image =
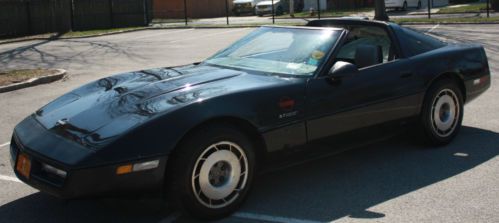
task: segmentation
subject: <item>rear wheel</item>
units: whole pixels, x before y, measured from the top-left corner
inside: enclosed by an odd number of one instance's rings
[[[169,184],[170,200],[177,206],[198,217],[208,219],[220,218],[228,215],[235,211],[241,205],[247,194],[252,182],[255,160],[252,145],[246,136],[236,128],[229,125],[214,125],[204,127],[188,136],[172,156],[167,178]]]
[[[423,106],[423,108],[420,119],[421,134],[427,142],[433,145],[444,145],[449,143],[457,134],[461,126],[463,114],[463,99],[461,91],[456,83],[451,79],[442,79],[433,84],[428,91]]]

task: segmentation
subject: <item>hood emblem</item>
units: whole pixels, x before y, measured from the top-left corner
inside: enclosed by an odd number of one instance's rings
[[[63,118],[63,119],[58,120],[55,125],[56,126],[62,126],[67,124],[68,123],[68,119],[67,118]]]

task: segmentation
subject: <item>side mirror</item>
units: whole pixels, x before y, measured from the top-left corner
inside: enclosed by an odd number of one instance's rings
[[[346,62],[342,61],[337,61],[333,66],[329,72],[329,76],[334,79],[339,78],[341,78],[354,73],[358,72],[358,70],[357,66],[351,63]]]

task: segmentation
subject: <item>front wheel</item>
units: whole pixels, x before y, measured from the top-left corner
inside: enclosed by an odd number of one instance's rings
[[[447,144],[456,136],[461,126],[463,115],[463,97],[461,91],[453,79],[442,79],[432,85],[429,89],[425,98],[420,119],[420,125],[423,137],[429,143],[433,145],[439,146]]]
[[[246,136],[235,127],[219,125],[205,127],[188,136],[172,156],[172,164],[170,165],[168,181],[171,185],[170,192],[172,201],[191,214],[204,219],[214,219],[223,217],[228,215],[235,211],[242,203],[251,185],[255,163],[255,159],[251,143]]]

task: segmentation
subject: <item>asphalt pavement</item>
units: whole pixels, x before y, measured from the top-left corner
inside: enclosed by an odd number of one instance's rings
[[[236,214],[219,222],[377,222],[499,222],[499,97],[499,89],[496,85],[499,68],[499,25],[432,25],[411,27],[450,41],[476,42],[483,44],[486,48],[492,73],[492,87],[483,95],[466,106],[462,131],[450,145],[437,149],[426,148],[413,142],[410,135],[404,135],[390,140],[263,175],[258,178],[246,203]],[[69,77],[62,81],[0,94],[0,222],[192,222],[191,218],[171,211],[161,200],[153,197],[103,198],[63,201],[44,194],[16,180],[9,164],[8,145],[13,127],[25,117],[43,105],[79,85],[115,73],[157,67],[178,65],[201,61],[252,30],[248,29],[200,29],[150,30],[92,38],[49,41],[32,41],[0,45],[0,67],[12,69],[21,68],[62,68],[68,70]]]

